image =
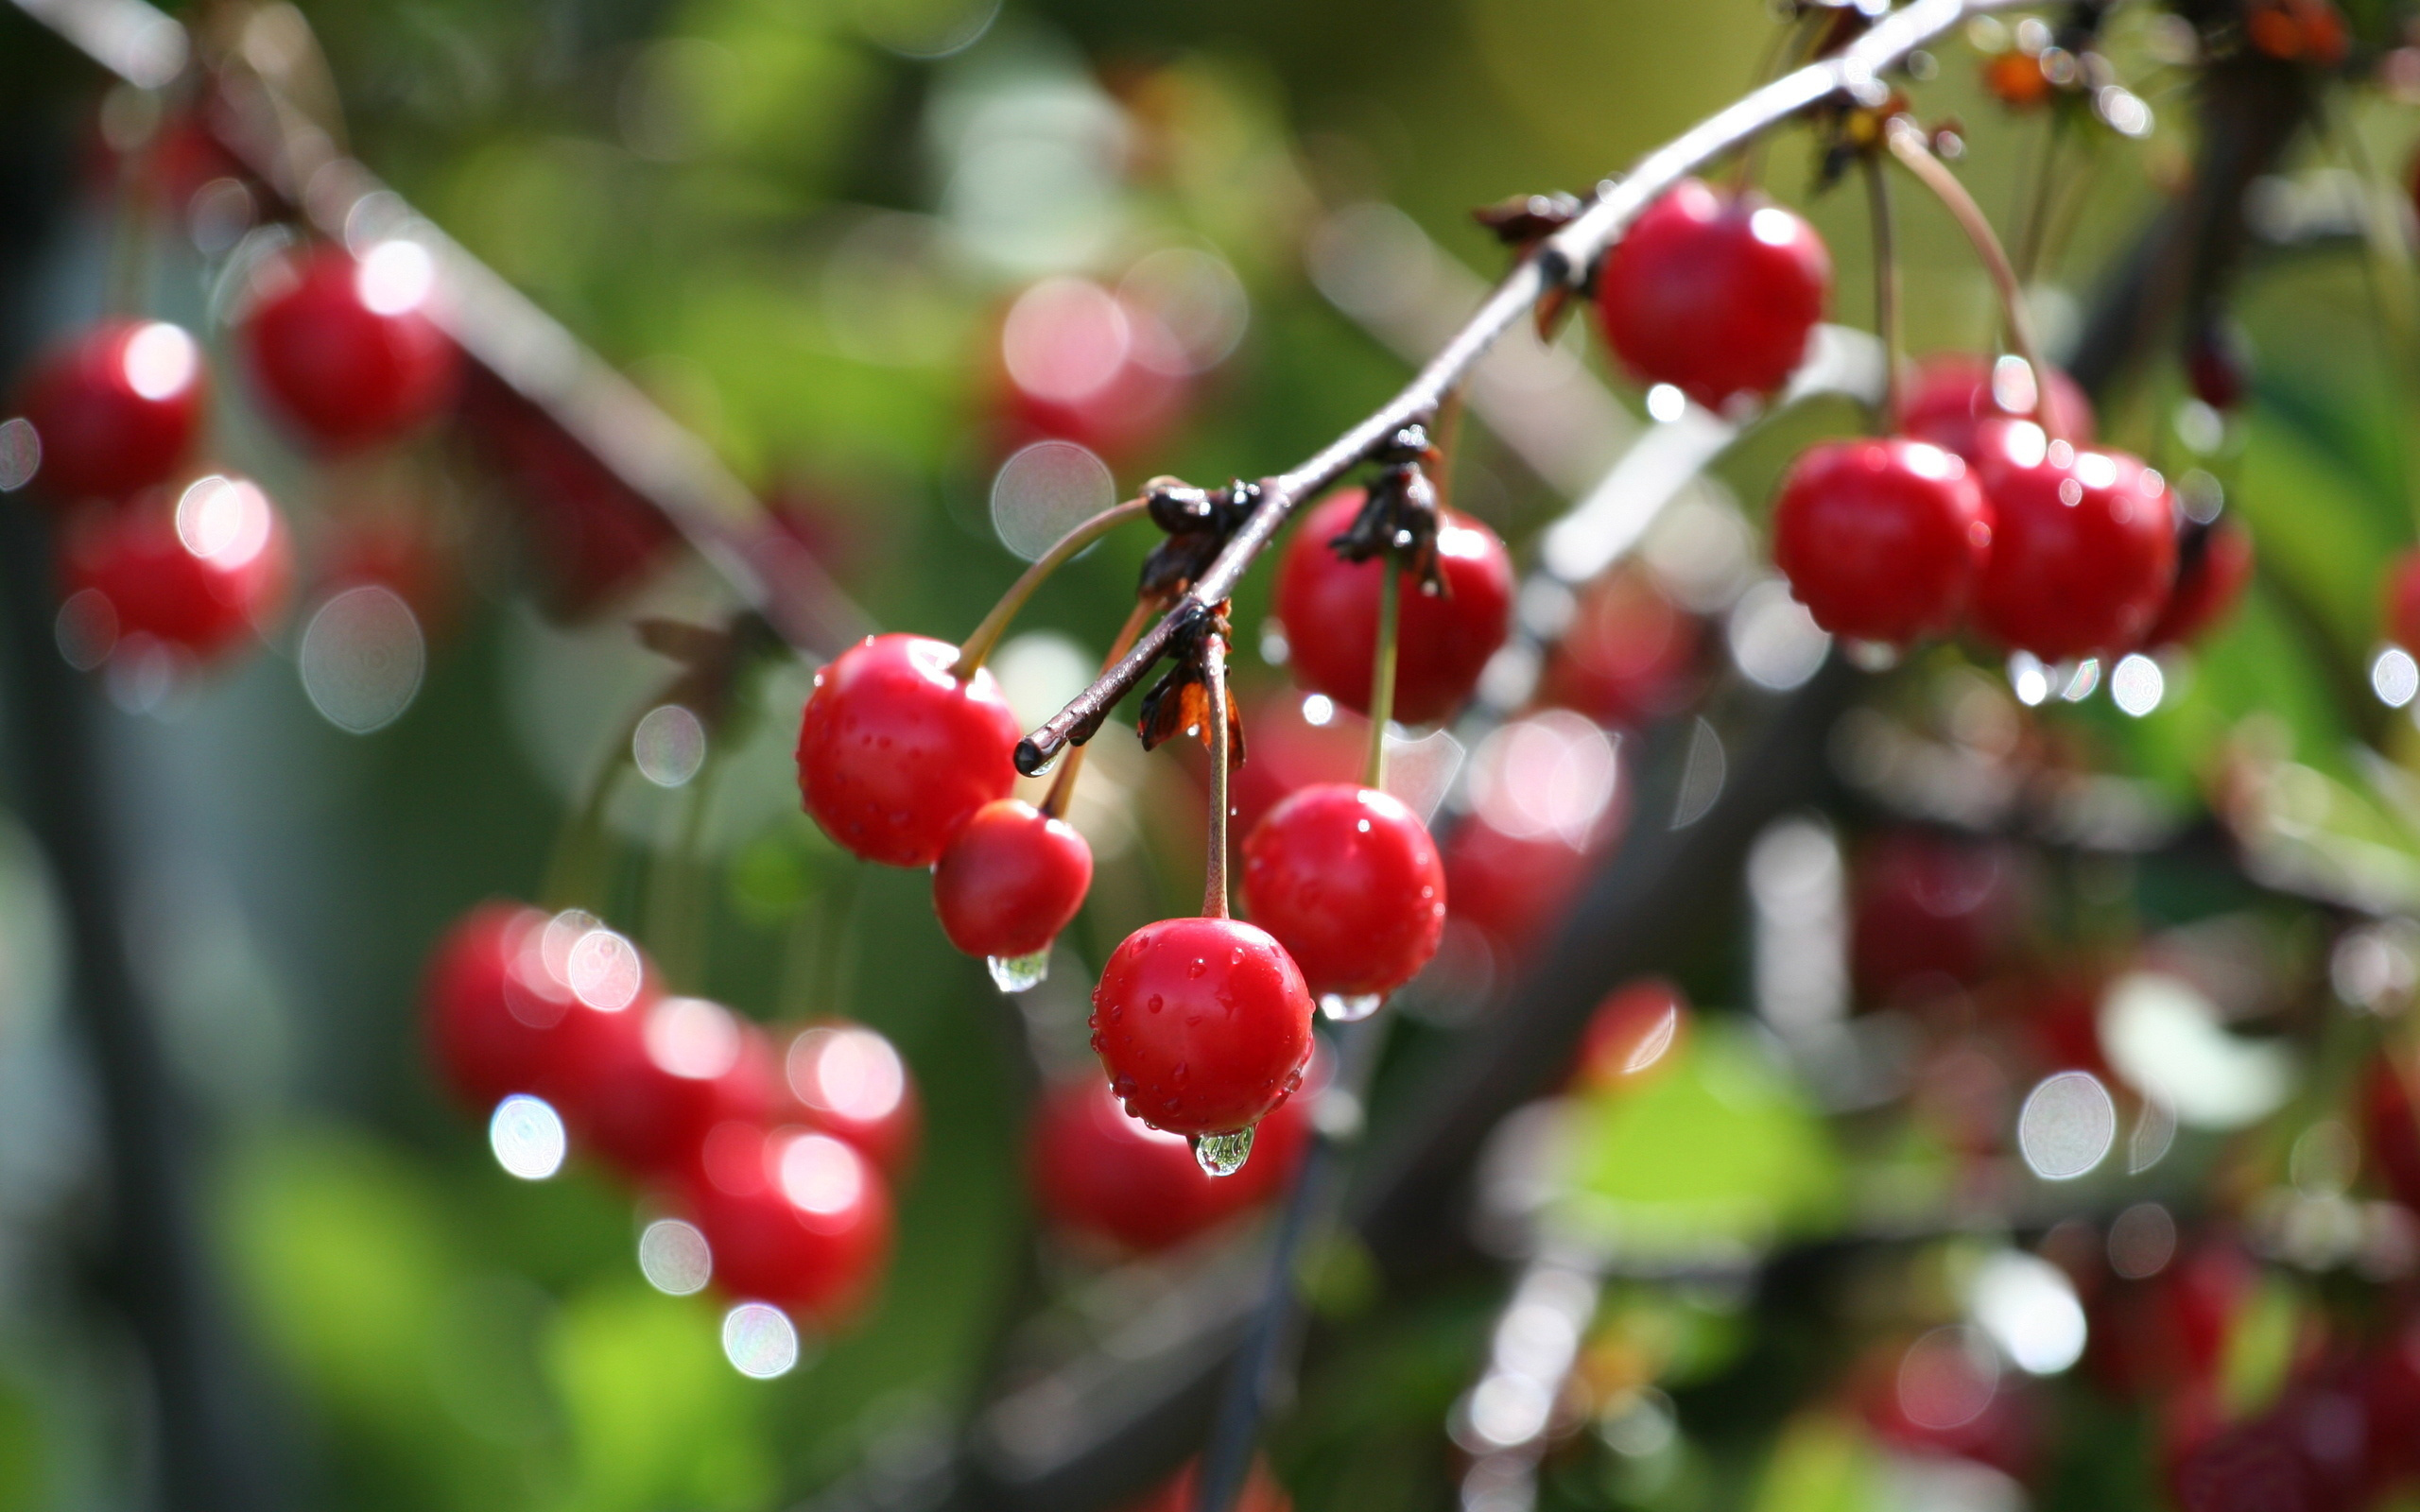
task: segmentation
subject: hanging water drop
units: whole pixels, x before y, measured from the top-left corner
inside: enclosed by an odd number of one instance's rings
[[[1350,1022],[1366,1019],[1375,1012],[1384,1000],[1383,994],[1357,994],[1350,995],[1330,993],[1322,995],[1319,1001],[1322,1013],[1332,1022]]]
[[[1242,1169],[1250,1155],[1253,1141],[1253,1127],[1246,1128],[1229,1133],[1193,1137],[1192,1145],[1197,1160],[1203,1171],[1213,1177],[1230,1177]]]
[[[987,957],[986,964],[996,988],[1003,993],[1020,993],[1040,985],[1047,976],[1050,953],[1049,946],[1027,955],[1012,957]]]

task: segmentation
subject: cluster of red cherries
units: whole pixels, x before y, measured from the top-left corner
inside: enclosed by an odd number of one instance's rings
[[[17,403],[40,447],[32,482],[39,496],[62,510],[60,583],[81,639],[100,650],[157,647],[194,662],[217,657],[267,627],[286,601],[293,575],[292,550],[284,515],[254,482],[208,466],[209,365],[194,334],[167,321],[108,319],[74,336],[38,360]],[[398,240],[354,254],[326,244],[270,258],[256,270],[233,334],[256,393],[300,442],[323,459],[356,454],[401,438],[442,410],[456,389],[460,354],[427,313],[436,272],[424,249]]]
[[[889,1252],[891,1229],[890,1184],[914,1154],[919,1108],[901,1057],[878,1032],[836,1019],[772,1032],[708,999],[667,993],[653,963],[631,941],[586,914],[496,902],[475,909],[453,927],[433,954],[425,990],[426,1035],[441,1077],[469,1108],[487,1117],[511,1097],[538,1098],[557,1115],[573,1149],[594,1157],[691,1223],[706,1242],[712,1284],[735,1300],[765,1302],[818,1323],[844,1319],[866,1299]]]
[[[1927,365],[1911,386],[1889,438],[1824,442],[1801,455],[1784,480],[1772,510],[1772,555],[1796,597],[1824,629],[1854,641],[1897,647],[1970,623],[1993,642],[2052,662],[2187,642],[2226,611],[2251,573],[2249,536],[2231,522],[2192,523],[2159,472],[2121,451],[2093,448],[2089,402],[2061,375],[1955,357]],[[1599,276],[1599,309],[1609,343],[1636,374],[1720,413],[1775,391],[1801,364],[1829,293],[1831,261],[1814,229],[1784,208],[1690,180],[1656,202],[1608,257]]]

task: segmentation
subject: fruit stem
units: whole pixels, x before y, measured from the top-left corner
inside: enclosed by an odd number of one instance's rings
[[[1230,918],[1228,877],[1229,766],[1231,736],[1227,707],[1227,674],[1224,639],[1215,630],[1203,638],[1203,685],[1207,699],[1210,734],[1209,822],[1202,916],[1214,919]]]
[[[630,763],[628,759],[637,722],[633,720],[622,726],[616,742],[609,748],[601,766],[590,779],[572,816],[558,838],[548,863],[540,902],[551,911],[584,902],[601,902],[605,900],[589,894],[608,807]]]
[[[1078,774],[1081,770],[1088,746],[1075,746],[1068,750],[1041,807],[1041,812],[1052,817],[1063,817],[1071,802]],[[1103,662],[1103,671],[1115,665],[1130,649],[1150,619],[1166,606],[1154,600],[1145,599],[1137,602],[1115,640]]]
[[[2050,221],[2053,217],[2053,198],[2057,181],[2055,172],[2067,123],[2067,110],[2054,104],[2040,154],[2034,163],[2034,177],[2019,226],[2018,246],[2014,266],[2020,279],[2029,282],[2036,275],[2046,253]]]
[[[710,740],[705,760],[681,794],[671,845],[654,863],[648,878],[644,918],[649,943],[672,981],[696,986],[705,964],[703,941],[707,890],[702,885],[701,850],[720,757],[720,741]]]
[[[1866,181],[1871,220],[1876,278],[1875,301],[1876,332],[1883,350],[1884,384],[1878,416],[1880,433],[1887,437],[1895,434],[1900,426],[1903,354],[1900,274],[1897,260],[1893,210],[1888,179],[1877,157],[1864,155],[1861,164]]]
[[[1939,198],[1969,240],[1994,284],[2001,302],[2010,344],[2033,373],[2036,394],[2035,420],[2050,441],[2066,441],[2067,432],[2052,392],[2048,369],[2042,361],[2021,284],[1986,215],[1953,172],[1931,152],[1922,129],[1905,116],[1896,116],[1884,126],[1884,139],[1901,164]]]
[[[1114,528],[1144,514],[1149,507],[1147,500],[1135,499],[1115,506],[1077,524],[1028,567],[964,642],[952,673],[961,681],[971,679],[982,665],[1018,611],[1053,572]]]
[[[1369,706],[1370,734],[1363,776],[1365,787],[1383,788],[1387,763],[1386,737],[1392,713],[1398,660],[1402,565],[1396,549],[1390,544],[1381,558],[1381,588]]]

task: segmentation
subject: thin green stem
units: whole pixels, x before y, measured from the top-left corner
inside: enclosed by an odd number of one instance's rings
[[[1875,304],[1876,335],[1883,349],[1884,387],[1877,421],[1880,433],[1886,437],[1896,433],[1899,426],[1904,357],[1901,312],[1900,280],[1896,252],[1893,210],[1887,176],[1878,158],[1868,154],[1861,161],[1868,192],[1876,277]]]
[[[1208,919],[1230,918],[1228,874],[1229,765],[1232,734],[1227,709],[1227,671],[1223,638],[1215,631],[1204,638],[1203,661],[1204,687],[1208,704],[1211,769],[1209,781],[1208,836],[1202,915]]]
[[[2021,217],[2014,266],[2020,280],[2029,284],[2037,276],[2046,249],[2057,183],[2056,167],[2065,137],[2067,116],[2066,109],[2054,105],[2043,147],[2033,165],[2034,174]]]
[[[961,680],[970,679],[985,662],[1015,616],[1028,599],[1056,570],[1115,527],[1145,514],[1149,502],[1139,499],[1125,502],[1092,517],[1073,527],[1025,571],[964,642],[952,672]]]
[[[1904,117],[1896,117],[1885,125],[1884,139],[1900,163],[1939,198],[1969,240],[1994,284],[2002,305],[2010,346],[2032,371],[2036,392],[2035,419],[2049,440],[2064,441],[2068,438],[2065,419],[2051,396],[2048,367],[2043,363],[2022,287],[2005,249],[1982,210],[1954,173],[1932,153],[1921,129]]]
[[[559,834],[548,862],[540,901],[551,910],[583,902],[603,903],[602,890],[596,874],[602,859],[606,813],[622,779],[631,766],[630,751],[637,722],[633,719],[621,727],[617,739],[608,747],[600,766],[586,784],[571,818]]]
[[[1399,648],[1400,598],[1403,587],[1401,563],[1394,548],[1391,545],[1381,558],[1381,584],[1369,704],[1370,732],[1364,769],[1364,787],[1383,788],[1387,763],[1386,738],[1393,709]]]
[[[648,936],[672,981],[697,988],[704,962],[703,937],[706,898],[700,857],[716,779],[720,768],[718,745],[709,747],[706,760],[681,795],[676,833],[669,850],[657,863],[648,880],[646,912]]]

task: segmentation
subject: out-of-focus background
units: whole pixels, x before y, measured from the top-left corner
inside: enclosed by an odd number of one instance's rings
[[[1139,1262],[1038,1224],[1025,1156],[1036,1086],[1081,1071],[1088,976],[1125,932],[1199,897],[1201,765],[1110,726],[1076,811],[1100,876],[1046,985],[1011,1000],[940,936],[924,876],[854,863],[799,815],[788,755],[809,661],[755,663],[713,728],[657,725],[587,848],[559,837],[677,669],[632,632],[648,617],[721,628],[741,601],[638,497],[477,379],[454,415],[399,443],[327,464],[294,444],[249,388],[226,325],[248,277],[341,178],[273,191],[187,114],[194,94],[116,82],[38,19],[113,9],[55,0],[0,9],[0,369],[97,318],[130,258],[144,311],[198,332],[215,375],[208,458],[262,480],[297,540],[293,604],[255,644],[209,666],[82,655],[48,593],[32,496],[14,497],[0,854],[0,1507],[753,1509],[991,1504],[1107,1411],[1063,1372],[1195,1345],[1184,1298],[1235,1287],[1265,1215]],[[2420,74],[2387,7],[2357,8],[2350,65],[2277,60],[2309,97],[2246,199],[2254,244],[2222,305],[2250,394],[2227,411],[2194,397],[2181,359],[2203,332],[2112,323],[2110,278],[2197,174],[2196,79],[2229,21],[2120,5],[2095,46],[2149,114],[2013,109],[1981,86],[1988,57],[2039,55],[2065,10],[1976,24],[1926,55],[1916,109],[1962,129],[1961,173],[2004,229],[2045,224],[2034,308],[2054,356],[2098,336],[2101,433],[2223,500],[2257,541],[2260,571],[2236,613],[2195,647],[2115,667],[2023,667],[1957,645],[1854,673],[1776,599],[1758,529],[1774,476],[1807,440],[1863,427],[1855,400],[1817,393],[1708,455],[1609,586],[1579,584],[1597,649],[1563,652],[1521,718],[1429,749],[1465,831],[1445,955],[1408,997],[1373,1106],[1374,1127],[1417,1124],[1432,1079],[1516,1017],[1534,980],[1587,981],[1592,947],[1681,985],[1682,1021],[1599,1086],[1464,1131],[1489,1159],[1312,1247],[1307,1371],[1268,1436],[1272,1470],[1302,1509],[1471,1506],[1477,1464],[1550,1507],[2143,1507],[2194,1448],[2279,1418],[2353,1449],[2280,1448],[2306,1500],[2194,1505],[2352,1506],[2394,1477],[2391,1346],[2420,1246],[2420,1155],[2372,1073],[2409,1040],[2420,872],[2413,662],[2380,642],[2379,574],[2412,535],[2408,162]],[[395,192],[358,213],[449,235],[704,444],[671,472],[738,481],[836,584],[809,635],[828,653],[860,624],[959,638],[1057,531],[1163,472],[1210,484],[1291,466],[1387,397],[1470,309],[1508,255],[1468,212],[1511,195],[1589,187],[1753,84],[1802,30],[1756,0],[323,0],[182,8],[200,48],[278,82],[314,152],[353,155]],[[651,1207],[578,1155],[544,1180],[439,1087],[422,1045],[423,959],[473,904],[555,889],[647,944],[676,986],[770,1023],[845,1016],[898,1046],[924,1122],[877,1299],[755,1379],[717,1299],[641,1268]],[[1538,562],[1552,523],[1659,420],[1581,319],[1547,347],[1516,329],[1453,459],[1453,499]],[[1125,533],[1068,568],[1033,602],[994,664],[1028,726],[1081,686],[1123,617],[1147,539]],[[1358,738],[1288,687],[1260,573],[1237,600],[1261,806],[1286,784],[1353,768]],[[1949,219],[1899,186],[1908,347],[1987,352],[1998,317]],[[1814,143],[1780,133],[1754,171],[1821,230],[1839,266],[1833,320],[1871,329],[1871,239],[1857,182],[1822,190]],[[1607,858],[1746,803],[1737,843],[1678,872],[1671,927],[1625,935]],[[1143,1489],[1184,1457],[1206,1395],[1088,1486]],[[1574,586],[1541,582],[1524,626],[1556,634]],[[977,1418],[1005,1383],[1040,1383],[1022,1417]],[[123,980],[95,980],[92,938],[122,938]]]

